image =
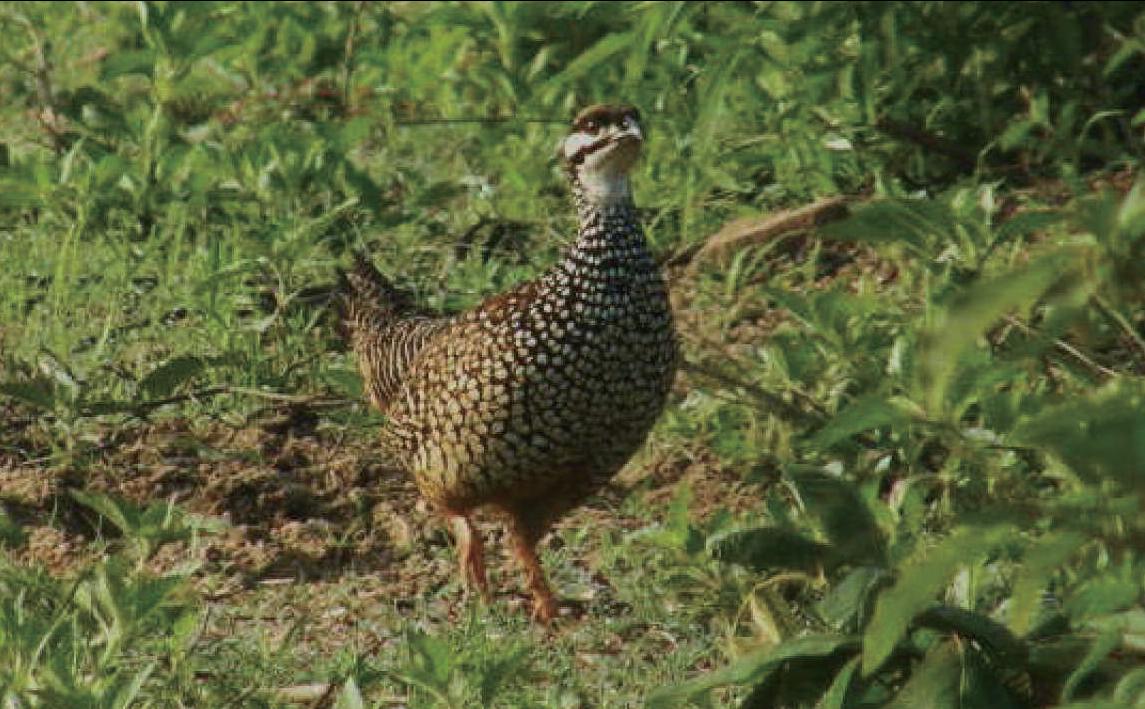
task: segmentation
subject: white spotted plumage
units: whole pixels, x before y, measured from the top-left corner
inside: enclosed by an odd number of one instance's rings
[[[554,520],[610,479],[642,443],[667,399],[679,353],[665,283],[649,250],[634,208],[627,176],[644,139],[634,111],[621,107],[593,107],[580,114],[564,147],[579,223],[578,237],[557,263],[539,278],[488,300],[470,312],[448,318],[402,320],[399,311],[362,304],[355,308],[372,316],[347,321],[371,399],[388,415],[382,439],[395,461],[412,473],[422,493],[447,514],[461,520],[462,565],[470,579],[481,586],[485,575],[473,558],[468,512],[481,505],[493,505],[506,515],[542,618],[551,616],[553,602],[537,566],[533,544]],[[377,274],[364,274],[357,281],[378,282]],[[372,296],[385,287],[362,292]]]

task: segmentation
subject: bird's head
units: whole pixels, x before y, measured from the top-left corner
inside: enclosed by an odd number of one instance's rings
[[[572,122],[570,133],[563,142],[562,152],[566,168],[571,178],[591,201],[605,204],[630,198],[628,175],[640,154],[644,137],[637,110],[631,106],[617,105],[593,105],[581,111]]]

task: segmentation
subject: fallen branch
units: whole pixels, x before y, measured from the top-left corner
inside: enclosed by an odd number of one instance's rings
[[[1057,349],[1069,355],[1088,368],[1097,375],[1104,377],[1118,377],[1118,372],[1098,363],[1075,347],[1061,339],[1054,339],[1054,344]],[[1006,316],[1004,320],[1024,333],[1029,336],[1035,336],[1039,334],[1036,329],[1014,316]]]
[[[748,247],[771,241],[792,232],[808,230],[843,218],[848,215],[847,205],[852,199],[844,196],[833,196],[798,208],[786,210],[767,216],[752,216],[731,221],[701,243],[689,247],[671,257],[664,265],[675,266],[690,264],[693,269],[705,261],[724,262],[735,252]]]

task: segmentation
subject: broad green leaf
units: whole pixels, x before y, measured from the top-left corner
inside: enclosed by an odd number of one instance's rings
[[[1122,201],[1117,213],[1117,227],[1119,232],[1130,239],[1140,236],[1145,227],[1145,179],[1139,175],[1130,191]]]
[[[619,32],[606,35],[596,42],[593,46],[582,52],[566,66],[564,70],[550,81],[552,85],[559,86],[575,80],[591,72],[604,62],[609,60],[631,47],[638,40],[630,33]]]
[[[918,364],[920,383],[925,394],[928,408],[932,415],[944,409],[947,387],[968,351],[976,346],[980,337],[1007,312],[1027,310],[1043,296],[1050,287],[1072,277],[1082,256],[1081,250],[1069,248],[1052,252],[1035,259],[1028,264],[986,282],[976,282],[935,318],[920,338]]]
[[[922,414],[918,407],[903,397],[886,398],[878,395],[870,395],[856,400],[838,413],[820,430],[806,442],[813,448],[824,449],[857,433],[884,426],[897,426],[908,423]]]
[[[348,398],[359,399],[364,395],[363,381],[360,374],[356,369],[331,367],[323,369],[320,375],[323,381],[338,393]]]
[[[1043,231],[1049,227],[1062,222],[1065,216],[1061,210],[1031,210],[1021,212],[1003,222],[996,230],[995,245],[1019,238],[1027,236],[1035,232]]]
[[[961,637],[974,639],[989,655],[996,666],[1025,667],[1028,654],[1026,645],[1016,637],[1003,625],[980,613],[950,606],[938,605],[927,609],[918,616],[917,623],[922,626],[948,633],[955,633]]]
[[[170,396],[182,385],[199,375],[204,370],[205,364],[201,357],[189,355],[184,355],[171,358],[148,373],[139,383],[139,389],[149,399],[158,399]]]
[[[704,544],[704,540],[698,529],[692,524],[690,508],[693,497],[691,488],[686,482],[678,485],[667,512],[667,516],[663,528],[650,530],[645,536],[667,546],[692,554],[702,551]]]
[[[45,198],[41,188],[34,183],[29,181],[6,177],[0,179],[0,207],[19,209],[35,207],[41,205]]]
[[[929,709],[961,709],[960,693],[963,674],[963,665],[960,653],[955,641],[946,641],[929,651],[918,666],[914,667],[909,679],[896,694],[893,700],[884,706],[888,709],[916,709],[923,706]]]
[[[823,618],[837,630],[844,631],[851,622],[860,623],[869,613],[870,597],[872,592],[879,584],[889,580],[890,573],[881,567],[871,566],[861,566],[854,569],[840,582],[834,585],[817,607]]]
[[[1117,702],[1132,706],[1140,706],[1141,702],[1145,697],[1145,667],[1140,667],[1129,672],[1118,681],[1113,693],[1113,699]]]
[[[152,75],[155,66],[156,54],[154,50],[134,50],[120,49],[109,54],[100,64],[100,76],[102,81],[109,81],[130,74]]]
[[[30,380],[22,381],[12,381],[0,383],[0,394],[4,395],[43,411],[53,411],[57,402],[54,388],[51,381],[44,377],[37,377]]]
[[[1031,629],[1042,594],[1050,582],[1052,573],[1057,569],[1085,543],[1085,537],[1079,533],[1068,531],[1052,532],[1038,540],[1027,550],[1020,570],[1014,584],[1009,607],[1009,624],[1012,631],[1019,635],[1025,635]]]
[[[860,666],[860,657],[856,656],[847,662],[838,672],[817,706],[821,709],[844,709],[847,705],[848,694],[856,673]]]
[[[131,668],[129,678],[124,678],[110,702],[110,707],[117,709],[128,709],[133,706],[137,706],[137,699],[145,684],[159,664],[153,660],[140,669]]]
[[[988,707],[992,709],[1018,709],[1029,706],[1029,696],[1016,697],[1006,678],[1023,675],[1025,671],[1024,665],[1013,668],[1008,665],[997,663],[993,657],[988,657],[971,644],[965,644],[960,647],[963,664],[961,684],[959,690],[959,706],[968,708],[973,707]]]
[[[1129,608],[1135,604],[1141,596],[1142,588],[1140,580],[1132,574],[1115,574],[1109,572],[1088,579],[1072,590],[1066,599],[1065,605],[1070,617],[1078,621],[1093,618]]]
[[[647,706],[651,708],[680,706],[718,686],[756,684],[789,661],[800,658],[825,657],[840,652],[858,650],[859,642],[854,636],[828,635],[812,635],[789,640],[778,646],[767,648],[748,654],[726,667],[685,683],[657,691],[649,698]]]
[[[825,534],[835,550],[835,559],[840,563],[858,564],[867,562],[878,564],[885,563],[885,539],[870,510],[853,483],[830,475],[818,470],[790,470],[789,475],[800,495],[808,512],[819,520]]]
[[[1068,402],[1045,409],[1018,424],[1008,442],[1047,451],[1061,460],[1084,480],[1092,483],[1108,479],[1117,480],[1132,489],[1140,486],[1145,465],[1145,382],[1120,378],[1091,394],[1071,398]]]
[[[17,546],[23,543],[26,536],[21,526],[14,521],[1,506],[0,508],[0,545]]]
[[[107,495],[89,492],[78,489],[69,489],[69,493],[72,498],[99,514],[115,525],[122,534],[131,534],[138,526],[138,510],[126,501],[118,502]]]
[[[1016,531],[1011,525],[963,526],[936,545],[916,552],[899,570],[899,577],[893,586],[883,592],[878,598],[874,615],[864,634],[863,643],[863,676],[870,676],[883,664],[906,633],[915,617],[933,604],[937,595],[964,565],[976,563],[993,548],[1011,538]]]
[[[739,530],[711,539],[708,544],[712,556],[720,561],[737,564],[756,571],[787,569],[814,570],[824,562],[829,549],[824,545],[807,538],[794,531],[776,527],[761,527],[753,529]]]
[[[1023,144],[1032,131],[1037,125],[1036,123],[1027,119],[1020,119],[1008,125],[997,141],[1002,150],[1010,150]]]
[[[407,634],[407,643],[411,652],[411,668],[416,670],[418,674],[429,680],[431,686],[443,687],[447,685],[455,663],[453,653],[448,644],[442,640],[420,631],[412,631]]]
[[[1094,640],[1089,650],[1078,666],[1068,677],[1062,691],[1062,702],[1070,701],[1081,682],[1100,665],[1103,660],[1121,643],[1121,633],[1115,629],[1103,633]]]

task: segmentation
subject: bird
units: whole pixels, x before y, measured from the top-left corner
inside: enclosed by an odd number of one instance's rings
[[[489,600],[482,536],[473,520],[477,509],[491,509],[505,521],[512,553],[521,566],[535,621],[547,624],[559,615],[560,605],[542,570],[536,546],[554,523],[604,487],[643,444],[669,397],[680,355],[666,281],[648,245],[633,200],[630,177],[646,140],[638,110],[630,105],[597,104],[578,112],[558,153],[570,185],[578,223],[576,237],[553,264],[535,278],[490,297],[465,313],[431,313],[379,272],[366,253],[357,250],[352,268],[340,272],[339,296],[340,328],[356,358],[368,400],[385,416],[380,448],[413,478],[421,495],[450,522],[464,586]]]

